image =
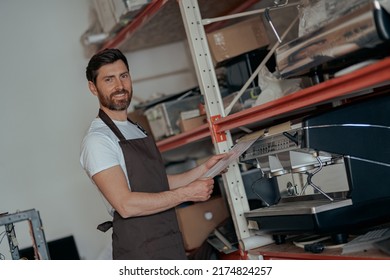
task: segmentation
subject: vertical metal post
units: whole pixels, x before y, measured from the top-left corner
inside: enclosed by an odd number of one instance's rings
[[[213,142],[217,153],[224,153],[229,151],[233,145],[231,135],[229,131],[222,133],[216,133],[214,126],[215,121],[225,116],[223,104],[216,76],[213,62],[211,57],[206,35],[202,22],[201,16],[197,0],[178,0],[194,64],[199,84],[200,89],[204,97],[206,110]],[[242,180],[241,174],[238,164],[234,163],[229,166],[228,171],[223,175],[226,194],[235,228],[237,236],[239,240],[250,237],[248,226],[244,213],[249,211],[249,206]]]
[[[51,259],[50,258],[49,252],[42,224],[39,213],[38,211],[31,211],[30,214],[30,218],[33,234],[33,235],[39,256],[38,255],[39,259],[47,260]]]

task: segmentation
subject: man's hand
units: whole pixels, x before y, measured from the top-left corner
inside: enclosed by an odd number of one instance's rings
[[[187,185],[183,187],[176,190],[179,194],[184,196],[184,200],[187,201],[205,201],[209,199],[213,191],[214,185],[214,180],[211,178],[203,178],[194,181]]]
[[[200,178],[205,179],[206,177],[204,176],[210,169],[227,156],[226,152],[225,154],[220,154],[211,156],[207,161],[196,167],[188,171],[179,174],[169,175],[168,176],[169,185],[171,190],[186,186],[193,183]],[[227,172],[224,169],[221,173]]]
[[[224,154],[220,154],[214,155],[205,162],[204,165],[207,170],[211,169],[211,168],[227,155],[226,153],[222,153]]]
[[[227,153],[223,153],[223,154],[214,155],[203,164],[205,171],[203,174],[206,174],[207,172],[208,171],[221,160],[227,156]],[[227,172],[227,168],[220,173],[221,174]]]

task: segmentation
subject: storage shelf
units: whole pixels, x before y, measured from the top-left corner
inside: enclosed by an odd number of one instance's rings
[[[327,248],[323,253],[318,254],[307,252],[302,248],[300,248],[295,245],[290,241],[285,242],[287,243],[281,244],[272,244],[260,247],[250,250],[250,253],[255,256],[262,256],[264,260],[389,260],[390,256],[383,252],[377,249],[371,249],[353,253],[349,254],[342,254],[342,248]]]
[[[378,62],[340,77],[332,79],[308,88],[299,91],[278,99],[225,117],[218,120],[214,123],[214,128],[217,133],[221,133],[225,131],[256,123],[258,126],[263,127],[272,121],[276,121],[286,117],[293,117],[305,110],[309,111],[314,110],[316,106],[326,103],[355,96],[362,93],[363,90],[379,86],[390,81],[390,58],[386,58]],[[158,142],[157,145],[161,152],[171,150],[181,146],[210,136],[209,125],[203,125],[194,130],[171,137]]]
[[[242,126],[255,125],[260,128],[287,117],[294,117],[303,112],[313,111],[319,105],[341,99],[345,99],[360,91],[377,86],[390,80],[390,57],[381,61],[351,73],[302,90],[281,98],[225,117],[218,120],[213,124],[213,128],[216,133],[222,133],[226,131],[236,129]],[[176,1],[170,0],[153,0],[126,26],[113,38],[105,43],[102,48],[118,47],[126,51],[133,51],[127,46],[133,44],[138,45],[140,41],[136,37],[143,33],[148,37],[148,41],[155,40],[151,30],[161,33],[156,26],[172,26],[172,22],[165,22],[174,20],[174,25],[182,25],[182,18],[174,15],[178,10]],[[232,14],[247,10],[260,1],[256,0],[241,1],[232,0],[215,3],[214,1],[199,0],[203,17],[214,17],[223,14]],[[210,137],[210,126],[206,124],[191,131],[179,134],[157,142],[157,146],[161,152],[169,151],[187,144]],[[207,32],[211,31],[220,26],[224,22],[218,22],[205,27]],[[150,43],[156,45],[163,43],[161,41]],[[165,29],[164,35],[170,31]],[[185,39],[182,34],[179,39]],[[173,41],[178,38],[169,38]],[[181,32],[170,32],[178,34]]]
[[[116,34],[102,45],[99,49],[112,48],[118,48],[125,52],[130,52],[138,50],[145,49],[181,41],[187,40],[182,18],[177,0],[153,0],[143,8],[140,11],[135,17]],[[249,0],[245,1],[239,0],[226,0],[222,1],[216,0],[199,0],[203,17],[211,18],[223,15],[238,13],[248,10],[254,5],[260,2],[258,0]],[[211,32],[223,26],[224,21],[210,24],[205,27],[206,32]]]
[[[390,81],[390,57],[386,59],[341,77],[335,78],[275,100],[225,117],[215,122],[216,132],[221,132],[256,122],[264,121],[268,119],[276,118],[282,116],[295,116],[294,112],[303,109],[309,109],[322,103],[334,101],[342,97],[345,98],[358,94],[360,91],[377,86]]]
[[[172,150],[181,146],[200,140],[210,136],[209,124],[204,124],[190,131],[179,134],[157,142],[157,146],[161,152]]]
[[[157,14],[157,12],[169,1],[165,0],[154,0],[149,4],[128,24],[122,29],[110,40],[104,43],[101,49],[110,48],[118,48],[122,44],[138,30],[142,28],[153,16]]]

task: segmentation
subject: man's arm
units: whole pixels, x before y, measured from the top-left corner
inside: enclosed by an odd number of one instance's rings
[[[123,218],[148,215],[160,212],[176,206],[183,202],[190,201],[204,201],[210,198],[212,191],[214,182],[211,178],[205,179],[197,180],[182,186],[173,190],[156,193],[132,192],[128,189],[126,178],[121,167],[118,165],[102,171],[91,177],[106,199]]]
[[[213,155],[213,156],[209,158],[206,162],[190,170],[183,173],[172,175],[168,175],[168,179],[170,188],[172,190],[183,186],[188,184],[197,179],[200,178],[210,169],[223,158],[227,155],[225,153],[223,154]]]

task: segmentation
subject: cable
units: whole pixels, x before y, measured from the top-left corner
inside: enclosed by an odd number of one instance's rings
[[[255,183],[256,183],[262,179],[263,177],[263,176],[257,179],[251,184],[251,188],[254,194],[259,197],[261,201],[263,201],[266,205],[268,207],[271,205],[259,194],[257,192],[254,188]]]
[[[332,238],[330,236],[326,236],[324,237],[320,237],[320,238],[307,241],[303,241],[301,242],[297,241],[293,241],[293,244],[298,247],[303,249],[308,252],[316,253],[320,253],[326,249],[331,249],[342,248],[345,244],[326,245],[320,241],[324,241]]]
[[[0,233],[0,235],[4,234],[3,235],[0,240],[0,244],[1,244],[3,240],[6,235],[6,231],[2,231],[4,232]]]
[[[4,231],[0,233],[0,236],[3,235],[0,240],[0,246],[3,240],[6,235],[6,231]],[[5,260],[6,259],[4,254],[0,253],[0,260]]]
[[[301,242],[297,241],[293,241],[293,244],[298,247],[303,248],[304,248],[305,245],[307,245],[320,242],[326,240],[331,239],[329,238],[331,237],[328,236],[320,238],[307,241],[303,241]]]

